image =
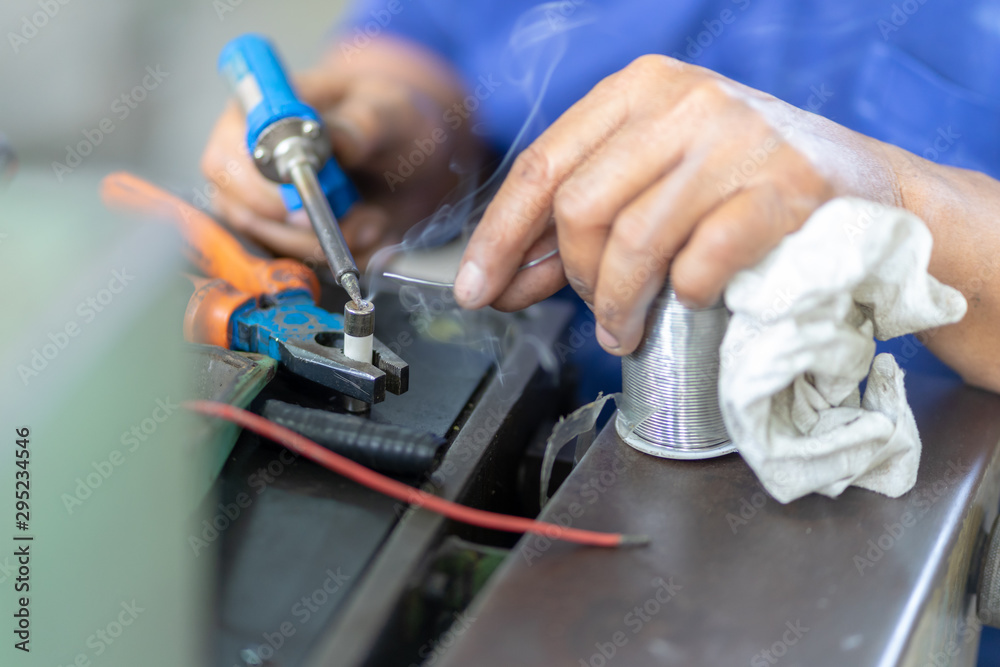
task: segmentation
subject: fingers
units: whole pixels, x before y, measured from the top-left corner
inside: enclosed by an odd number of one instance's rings
[[[765,184],[740,193],[714,211],[701,222],[683,249],[677,254],[671,269],[671,279],[679,300],[687,305],[695,307],[708,307],[718,302],[727,283],[739,271],[755,265],[788,234],[799,228],[808,217],[821,204],[820,200],[807,197],[796,202],[770,184]]]
[[[232,227],[260,245],[267,248],[278,255],[292,257],[305,261],[311,265],[326,266],[326,260],[314,231],[303,211],[297,211],[290,215],[289,223],[259,217],[248,209],[232,205],[227,217]],[[338,222],[359,269],[363,270],[369,258],[382,246],[395,241],[390,230],[389,217],[385,210],[377,206],[358,203]]]
[[[312,228],[304,211],[287,212],[278,186],[261,175],[248,153],[245,142],[245,121],[242,111],[234,101],[229,104],[216,124],[202,159],[202,168],[205,175],[219,189],[211,201],[212,208],[235,229],[244,233],[277,254],[306,258],[314,256],[323,263]],[[339,141],[355,162],[363,162],[399,133],[416,134],[413,105],[406,103],[406,94],[391,86],[359,85],[355,91],[349,84],[335,81],[327,71],[296,76],[295,85],[302,98],[320,109],[333,107],[343,115],[334,114],[332,133],[334,141]],[[356,256],[367,257],[390,235],[389,218],[382,208],[359,203],[340,222],[347,242]]]
[[[516,311],[549,297],[554,294],[567,284],[564,268],[559,255],[556,255],[524,270],[518,270],[513,279],[504,291],[492,304],[496,309],[503,311]],[[552,226],[526,253],[525,264],[536,258],[542,257],[558,247],[555,230]]]
[[[679,162],[680,158],[675,146],[666,146],[666,141],[653,139],[645,133],[628,130],[613,139],[565,181],[556,194],[554,206],[556,223],[559,233],[561,254],[569,283],[584,301],[592,304],[600,261],[614,219],[625,206],[653,184],[661,175]]]
[[[467,308],[477,308],[493,302],[504,290],[525,258],[526,253],[543,233],[552,215],[552,205],[556,190],[571,172],[610,137],[625,120],[628,106],[621,95],[615,95],[613,87],[605,81],[570,109],[516,159],[509,174],[486,211],[467,247],[456,282],[455,295],[459,304]]]
[[[293,82],[297,94],[302,100],[315,109],[320,110],[329,109],[343,98],[352,79],[340,70],[335,68],[317,68],[295,73]]]
[[[601,329],[598,338],[604,348],[613,354],[622,355],[633,352],[643,337],[646,311],[662,286],[669,267],[673,288],[681,301],[692,307],[708,307],[718,302],[725,286],[736,272],[755,265],[787,234],[803,222],[785,206],[780,193],[769,185],[742,191],[709,212],[689,229],[690,237],[680,242],[664,233],[670,226],[661,226],[660,240],[645,251],[615,243],[603,257],[595,301],[595,314]]]
[[[278,219],[284,217],[285,209],[277,185],[262,177],[246,149],[245,136],[246,127],[242,112],[236,102],[231,102],[217,121],[202,157],[201,165],[204,176],[218,188],[218,195],[213,198],[213,207],[219,211],[237,203],[253,211],[257,216]]]
[[[555,207],[562,257],[570,283],[586,302],[592,303],[606,244],[622,244],[625,250],[645,255],[650,243],[668,240],[663,251],[672,256],[698,219],[721,202],[724,172],[731,167],[733,155],[739,155],[746,144],[757,140],[742,108],[728,104],[729,96],[712,81],[694,88],[668,111],[657,108],[631,113],[628,124],[567,179],[556,194]],[[746,127],[742,133],[719,134],[718,127]],[[667,239],[653,238],[662,225]],[[608,238],[613,226],[619,230],[619,238]]]
[[[549,295],[562,285],[559,268],[596,313],[598,341],[610,352],[621,356],[633,352],[641,340],[648,306],[662,288],[668,270],[679,300],[693,307],[709,307],[718,301],[726,284],[736,272],[755,265],[838,189],[814,163],[815,145],[830,146],[826,137],[807,137],[792,141],[784,129],[794,123],[799,112],[763,94],[737,86],[713,74],[649,57],[601,83],[519,156],[471,239],[456,280],[455,295],[459,304],[472,309],[491,303],[505,309],[519,308]],[[551,227],[556,229],[561,259],[539,272],[516,272]]]
[[[718,194],[695,185],[705,179],[700,158],[692,157],[682,162],[680,166],[645,191],[618,214],[598,262],[598,277],[595,281],[593,306],[598,322],[604,328],[600,341],[607,351],[617,354],[626,354],[637,346],[642,336],[646,310],[662,286],[671,260],[688,240],[698,222],[718,204]]]
[[[699,127],[708,122],[709,110],[727,110],[728,94],[717,84],[716,77],[703,74],[662,57],[641,58],[621,72],[605,79],[521,154],[485,214],[466,251],[456,285],[456,298],[464,307],[475,308],[492,302],[502,291],[553,214],[560,233],[560,247],[570,284],[588,301],[594,288],[600,254],[613,218],[618,210],[675,164],[700,134]],[[708,81],[705,85],[691,85],[690,79],[697,76]]]
[[[226,217],[232,227],[260,245],[267,248],[278,255],[302,259],[318,256],[322,257],[317,237],[311,228],[304,228],[261,217],[248,209],[237,205],[230,205]]]
[[[408,139],[419,137],[424,133],[427,118],[418,111],[418,106],[408,88],[387,81],[367,79],[353,82],[344,98],[325,115],[339,161],[347,168],[354,168],[367,162],[380,153],[403,143]]]
[[[359,202],[353,206],[347,214],[339,222],[346,241],[356,260],[360,264],[360,257],[366,257],[389,241],[390,231],[390,217],[383,207]]]

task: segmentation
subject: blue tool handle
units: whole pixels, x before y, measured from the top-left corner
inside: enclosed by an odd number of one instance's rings
[[[223,49],[219,58],[219,70],[225,76],[244,109],[247,119],[247,145],[252,153],[262,132],[273,123],[289,117],[308,119],[320,122],[319,115],[309,106],[296,97],[283,67],[274,49],[266,38],[255,34],[248,34],[233,39]]]
[[[219,70],[226,78],[245,111],[247,122],[247,146],[252,155],[261,134],[272,124],[286,118],[310,119],[322,124],[319,113],[297,98],[275,49],[266,38],[255,34],[247,34],[231,40],[223,49],[219,58]],[[336,217],[341,218],[359,198],[357,190],[335,160],[330,159],[319,173],[318,178]],[[302,202],[293,185],[286,184],[281,186],[282,197],[287,209],[291,211],[302,208]]]

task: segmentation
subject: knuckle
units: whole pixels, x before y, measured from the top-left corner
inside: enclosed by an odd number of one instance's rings
[[[671,284],[679,300],[686,303],[690,303],[705,307],[711,305],[711,288],[708,282],[704,279],[703,274],[696,274],[686,270],[682,267],[675,267],[671,274]]]
[[[637,58],[630,63],[625,70],[630,76],[636,77],[644,81],[653,78],[658,78],[675,69],[671,63],[671,59],[666,56],[658,54],[645,54]]]
[[[567,226],[572,228],[577,227],[588,226],[593,222],[595,206],[598,202],[594,201],[592,194],[580,186],[574,179],[562,185],[557,191],[553,203],[553,211],[558,224]]]
[[[513,176],[520,181],[529,185],[546,187],[553,181],[553,167],[545,152],[534,143],[519,154],[513,165],[512,172]]]
[[[721,81],[713,77],[706,77],[699,79],[692,84],[686,96],[686,101],[688,105],[703,112],[709,111],[717,113],[720,108],[734,104],[734,98]]]
[[[620,213],[615,220],[613,233],[615,237],[615,242],[621,245],[624,250],[631,253],[645,253],[649,251],[648,243],[651,226],[651,220],[645,213],[630,207]]]
[[[714,225],[703,228],[698,241],[702,248],[702,253],[706,260],[714,265],[730,266],[736,262],[740,253],[739,243],[731,229],[728,225]]]

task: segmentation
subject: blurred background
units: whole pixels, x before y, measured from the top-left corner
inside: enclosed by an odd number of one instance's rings
[[[346,2],[305,0],[293,4],[242,0],[5,0],[0,6],[3,43],[0,48],[0,132],[19,157],[16,176],[0,150],[0,284],[7,285],[0,336],[0,472],[0,496],[13,499],[14,428],[30,429],[30,527],[23,530],[34,537],[30,577],[31,653],[17,651],[9,640],[0,645],[0,665],[103,665],[117,667],[202,664],[213,561],[188,546],[202,529],[199,503],[226,453],[195,445],[203,440],[192,420],[175,405],[190,393],[187,359],[180,347],[180,325],[190,290],[174,233],[107,212],[98,199],[97,182],[111,170],[128,169],[190,200],[204,184],[199,165],[202,148],[230,92],[216,69],[217,54],[230,38],[252,30],[273,36],[292,71],[314,63]],[[3,530],[0,569],[0,615],[11,620],[15,604],[11,534]],[[141,424],[142,443],[129,436]]]
[[[20,158],[22,173],[40,171],[55,182],[89,181],[113,168],[126,167],[190,197],[200,183],[199,158],[208,135],[230,92],[215,68],[218,53],[228,40],[247,31],[266,32],[278,44],[290,70],[308,67],[320,56],[326,36],[347,4],[345,0],[300,0],[294,3],[256,0],[7,0],[0,4],[4,43],[0,48],[0,132],[5,134]],[[89,140],[88,136],[99,143],[69,174],[53,167],[54,161],[67,165],[69,149]],[[147,67],[162,73],[152,90],[132,93],[148,74]],[[106,118],[115,128],[106,136],[100,129]]]
[[[0,130],[19,157],[18,181],[25,187],[5,200],[0,188],[0,273],[6,285],[29,276],[48,281],[36,290],[12,290],[5,302],[24,322],[39,320],[23,330],[12,318],[0,331],[0,343],[11,350],[9,360],[17,364],[73,315],[73,306],[101,286],[118,259],[104,259],[91,284],[82,279],[88,253],[95,257],[121,233],[121,226],[98,227],[94,221],[108,217],[96,204],[96,183],[114,169],[128,169],[191,200],[204,185],[199,163],[206,139],[230,92],[215,68],[219,51],[228,40],[245,32],[264,32],[274,40],[291,71],[307,68],[319,58],[328,35],[349,3],[345,0],[299,0],[293,3],[259,0],[6,0],[0,6],[3,43],[0,48]],[[81,360],[79,374],[46,377],[48,385],[12,382],[0,386],[0,400],[12,419],[32,425],[48,445],[74,442],[76,461],[40,459],[39,477],[51,506],[41,508],[48,521],[47,535],[60,534],[78,558],[68,561],[54,547],[39,564],[38,580],[50,582],[48,611],[64,604],[64,618],[39,616],[39,636],[53,664],[71,660],[78,651],[87,652],[91,626],[68,627],[75,613],[57,588],[84,582],[65,567],[71,561],[79,572],[94,573],[75,599],[98,619],[113,618],[119,607],[135,597],[168,601],[147,614],[161,623],[178,622],[178,611],[200,606],[207,563],[166,559],[154,577],[149,559],[167,551],[176,537],[187,538],[188,508],[179,508],[146,524],[156,528],[120,549],[121,563],[107,560],[108,542],[86,542],[101,530],[110,535],[136,530],[134,524],[112,514],[105,528],[87,521],[95,515],[68,513],[60,496],[103,459],[121,431],[147,416],[152,400],[180,391],[181,377],[151,388],[149,397],[132,391],[173,366],[166,356],[156,367],[123,362],[121,369],[103,365],[110,388],[88,404],[78,400],[95,385],[86,365],[99,355],[81,343],[72,350]],[[166,345],[179,318],[177,312],[146,314],[141,304],[163,303],[163,285],[178,267],[165,265],[145,274],[151,279],[132,291],[135,328],[127,329],[103,319],[98,322],[109,331],[142,331]],[[191,622],[169,634],[151,632],[150,644],[136,646],[137,655],[120,653],[104,664],[187,664],[183,656],[197,655],[199,642]],[[87,508],[129,497],[129,488],[158,481],[166,487],[191,475],[180,452],[170,460],[150,459],[129,464],[136,473],[113,478],[122,488],[108,484]],[[87,443],[78,437],[79,426],[111,398],[122,403],[121,416],[103,425],[110,435],[94,431]],[[1000,644],[996,631],[986,631],[979,664],[994,665]],[[187,632],[186,650],[167,655],[147,647]],[[121,250],[148,269],[161,242],[141,242],[142,251]],[[60,197],[58,210],[43,208],[59,224],[39,225],[40,198]],[[65,406],[77,405],[78,419],[51,400],[54,384],[61,385]],[[95,328],[85,333],[106,347],[116,340]],[[66,283],[77,281],[80,293],[57,299]],[[142,506],[132,512],[150,517],[169,508]],[[61,268],[46,279],[38,269],[40,261]],[[187,582],[173,599],[166,596],[175,581]],[[44,431],[47,425],[61,420],[66,430]],[[123,563],[142,564],[122,577]],[[0,452],[7,462],[10,442],[3,441]],[[137,588],[148,580],[161,588]],[[176,298],[175,311],[183,310],[183,298]]]

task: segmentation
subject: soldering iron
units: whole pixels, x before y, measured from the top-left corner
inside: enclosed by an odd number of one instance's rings
[[[247,146],[257,167],[265,177],[282,185],[282,195],[289,210],[305,208],[336,281],[356,304],[363,304],[357,267],[337,222],[358,199],[357,191],[332,156],[332,147],[319,114],[296,96],[278,56],[269,42],[259,35],[247,34],[234,39],[225,46],[219,57],[219,70],[226,76],[246,115],[247,123]]]

